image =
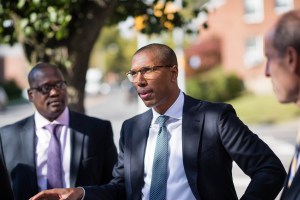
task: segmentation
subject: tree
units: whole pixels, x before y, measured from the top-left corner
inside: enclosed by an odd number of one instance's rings
[[[16,0],[4,1],[2,0],[0,4],[0,43],[6,43],[13,44],[17,42],[22,44],[29,62],[33,64],[40,61],[49,62],[56,64],[62,69],[66,76],[69,85],[70,105],[73,109],[84,113],[84,98],[85,78],[88,66],[91,51],[100,32],[103,26],[115,24],[126,19],[129,16],[135,17],[135,27],[140,31],[147,34],[157,33],[170,30],[174,27],[183,27],[195,16],[202,10],[198,9],[192,9],[188,5],[194,1],[190,0],[183,1],[183,8],[188,8],[190,15],[185,14],[186,18],[176,10],[171,10],[166,13],[166,8],[172,8],[170,2],[175,0],[169,0],[161,1],[155,0],[151,1],[143,0],[57,0]]]
[[[131,58],[136,50],[137,46],[137,39],[135,33],[129,37],[122,36],[122,34],[117,26],[110,26],[108,27],[104,27],[101,32],[101,37],[97,41],[92,52],[90,62],[91,66],[96,66],[100,67],[104,73],[114,72],[113,73],[124,75],[120,77],[126,78],[125,73],[128,69],[130,65]],[[102,61],[100,63],[99,59],[99,55],[101,55]]]

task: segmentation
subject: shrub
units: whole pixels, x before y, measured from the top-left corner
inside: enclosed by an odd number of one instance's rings
[[[239,96],[244,89],[244,85],[242,80],[238,78],[235,74],[227,74],[223,71],[221,67],[216,67],[208,71],[198,74],[193,77],[188,79],[186,84],[187,86],[187,93],[193,97],[204,100],[218,102],[223,102],[234,98]]]
[[[0,85],[1,86],[2,86],[6,93],[10,102],[12,100],[20,99],[22,94],[22,91],[18,86],[15,81],[7,81],[9,82],[5,82],[1,84]]]

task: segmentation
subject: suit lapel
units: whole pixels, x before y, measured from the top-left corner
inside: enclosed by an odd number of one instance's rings
[[[23,133],[19,134],[22,142],[20,144],[22,145],[20,149],[25,150],[22,152],[31,152],[29,153],[24,153],[23,156],[24,160],[28,161],[29,164],[35,168],[35,138],[35,125],[34,118],[33,116],[29,118],[28,117],[28,122],[24,124],[24,129]]]
[[[20,133],[17,135],[20,137],[18,141],[18,151],[19,152],[14,155],[20,155],[18,159],[22,159],[21,160],[14,170],[19,171],[26,174],[26,177],[30,180],[24,180],[20,179],[21,181],[20,185],[23,184],[27,184],[21,187],[26,188],[27,192],[26,194],[17,194],[19,195],[23,195],[34,194],[38,192],[38,188],[35,159],[35,127],[34,116],[30,116],[27,121],[25,122],[23,127],[20,127]]]
[[[194,173],[198,171],[198,167],[197,163],[198,163],[199,152],[201,152],[199,146],[202,134],[203,125],[204,119],[204,113],[199,112],[201,101],[193,99],[185,95],[185,99],[184,103],[182,123],[183,157],[183,162],[186,175],[191,189],[196,198],[197,199],[201,199],[200,198],[197,186],[197,182],[198,174]]]
[[[71,141],[71,154],[70,173],[70,187],[75,187],[76,182],[79,168],[81,155],[82,150],[83,146],[83,142],[84,134],[80,132],[75,130],[73,127],[82,123],[78,122],[81,120],[77,118],[79,117],[74,117],[75,113],[74,113],[70,111],[70,124],[69,122]]]
[[[149,132],[149,128],[151,123],[152,117],[152,111],[150,110],[144,114],[136,121],[131,130],[132,130],[132,138],[130,146],[131,159],[130,160],[130,173],[132,188],[133,195],[133,199],[140,199],[141,189],[143,187],[144,183],[144,159],[147,140]]]

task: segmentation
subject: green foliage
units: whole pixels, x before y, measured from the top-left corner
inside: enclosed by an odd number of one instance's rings
[[[159,1],[137,0],[31,0],[2,0],[0,3],[0,43],[7,43],[11,44],[18,43],[22,44],[29,62],[33,65],[37,62],[50,62],[63,68],[69,83],[73,90],[74,96],[70,101],[70,105],[76,105],[72,108],[83,113],[83,106],[85,77],[89,62],[91,52],[98,36],[102,28],[106,25],[113,25],[125,20],[129,17],[140,19],[141,28],[137,29],[137,23],[131,25],[141,32],[149,34],[170,31],[175,27],[181,27],[188,31],[187,24],[200,12],[207,12],[198,6],[193,7],[196,1],[188,0],[183,0],[182,8],[178,7],[170,11],[170,5],[174,0]],[[116,57],[107,58],[114,66],[121,67],[115,71],[120,71],[126,61],[125,55],[119,54]],[[117,63],[113,63],[113,59],[117,57]],[[198,0],[196,2],[206,2],[206,0]],[[184,10],[189,12],[184,13]]]
[[[136,0],[123,0],[118,2],[113,12],[114,16],[107,22],[110,24],[115,24],[121,21],[125,20],[130,16],[136,18],[135,27],[138,31],[147,34],[155,34],[163,32],[167,32],[171,30],[175,27],[180,27],[184,29],[188,33],[195,31],[190,29],[187,25],[193,19],[201,12],[206,12],[207,14],[207,9],[203,8],[203,4],[207,2],[207,0],[182,0],[181,5],[177,5],[174,0],[167,0],[163,1],[157,0],[150,1]]]
[[[135,37],[130,38],[126,38],[122,37],[119,30],[117,26],[112,26],[110,27],[105,27],[102,31],[101,36],[97,42],[94,49],[92,53],[92,57],[91,61],[94,63],[92,65],[100,66],[104,72],[108,72],[108,71],[117,73],[122,74],[129,69],[131,58],[137,48],[137,42]],[[99,62],[95,61],[100,55],[102,60]]]
[[[74,59],[70,53],[78,54],[73,49],[84,49],[77,46],[83,43],[79,40],[91,40],[92,38],[83,33],[86,29],[101,28],[92,24],[89,26],[86,25],[94,21],[99,24],[114,25],[121,21],[125,20],[129,17],[133,17],[141,20],[136,20],[133,26],[141,32],[148,34],[159,33],[172,30],[175,27],[181,27],[190,32],[186,26],[199,12],[207,12],[207,10],[200,7],[208,0],[199,0],[195,1],[189,0],[183,0],[181,5],[173,4],[174,0],[159,1],[127,0],[96,0],[98,1],[90,0],[33,0],[31,1],[23,0],[0,1],[0,39],[0,43],[6,43],[13,44],[17,42],[22,43],[29,61],[34,64],[39,61],[51,62],[63,67],[70,67],[74,65]],[[123,55],[118,55],[120,62],[124,61]],[[107,9],[109,14],[97,15],[97,13],[105,13]],[[137,21],[140,21],[141,26],[139,29]],[[97,37],[94,33],[92,37]],[[89,52],[89,47],[85,49]]]
[[[1,86],[2,86],[6,93],[8,97],[9,101],[17,99],[20,99],[21,97],[22,91],[18,86],[15,81],[10,81],[6,82],[0,85]]]
[[[49,0],[36,0],[30,1],[22,0],[16,1],[5,1],[0,4],[0,23],[4,26],[0,26],[0,34],[5,37],[0,37],[0,42],[5,43],[9,43],[14,44],[17,40],[19,36],[21,40],[25,40],[37,37],[40,42],[46,42],[51,39],[58,40],[58,41],[68,37],[68,25],[72,18],[72,12],[76,11],[78,1],[66,0],[59,0],[55,1]]]
[[[187,94],[188,94],[196,98],[211,101],[218,102],[222,102],[238,97],[244,89],[243,81],[233,74],[227,74],[223,71],[221,67],[216,67],[208,71],[203,72],[187,80]]]
[[[70,33],[81,28],[78,23],[83,19],[93,17],[90,7],[96,7],[103,8],[108,7],[109,2],[105,0],[94,1],[78,0],[33,0],[31,1],[21,0],[0,1],[0,25],[0,42],[13,44],[19,40],[28,40],[32,43],[35,37],[39,43],[57,44],[68,38]],[[129,17],[138,17],[143,16],[143,26],[140,31],[147,34],[159,33],[163,31],[168,31],[175,27],[185,27],[191,20],[197,16],[199,12],[207,12],[206,8],[200,8],[207,0],[190,1],[192,0],[183,0],[181,7],[177,5],[171,9],[167,9],[174,0],[159,1],[155,0],[153,2],[138,0],[123,0],[117,2],[110,18],[99,20],[99,24],[105,22],[109,25],[113,25],[125,20]]]
[[[300,114],[300,109],[294,104],[280,104],[276,98],[275,94],[255,95],[250,93],[246,93],[241,96],[232,100],[228,101],[228,103],[232,104],[236,111],[240,119],[247,124],[268,123],[278,123],[286,121],[297,118],[299,118]]]

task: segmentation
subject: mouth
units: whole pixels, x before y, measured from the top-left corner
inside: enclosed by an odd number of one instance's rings
[[[142,91],[138,91],[138,93],[141,99],[144,100],[149,100],[151,97],[153,93],[151,90],[140,90]]]
[[[48,105],[54,107],[58,107],[63,105],[64,104],[63,101],[59,100],[54,100],[49,102],[48,101]]]

